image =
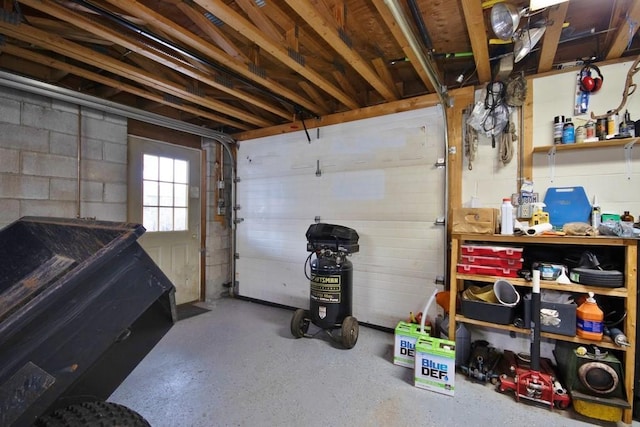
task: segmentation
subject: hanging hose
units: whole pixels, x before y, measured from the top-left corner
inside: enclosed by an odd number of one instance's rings
[[[501,162],[506,165],[512,160],[514,151],[514,142],[518,140],[516,133],[516,129],[513,122],[509,121],[509,123],[501,136],[499,146],[499,157]]]

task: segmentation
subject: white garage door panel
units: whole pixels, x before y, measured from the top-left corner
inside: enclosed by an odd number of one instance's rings
[[[436,277],[444,274],[444,227],[434,225],[435,219],[444,215],[444,169],[436,169],[434,165],[444,154],[440,108],[433,108],[320,129],[320,138],[308,142],[303,132],[240,142],[238,154],[238,203],[241,207],[238,216],[244,219],[237,228],[239,258],[236,267],[239,295],[297,307],[309,307],[309,285],[302,268],[307,257],[305,232],[318,216],[322,222],[344,225],[355,229],[360,237],[360,252],[354,255],[353,313],[360,321],[391,327],[411,311],[420,311],[433,290]],[[318,163],[322,176],[315,176]]]

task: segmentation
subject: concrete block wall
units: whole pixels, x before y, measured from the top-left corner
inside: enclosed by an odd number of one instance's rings
[[[104,113],[86,108],[81,108],[81,139],[82,147],[80,213],[77,207],[77,152],[79,121],[79,106],[8,88],[0,87],[0,228],[23,216],[92,217],[103,220],[126,221],[127,183],[127,118]]]
[[[230,274],[231,231],[228,224],[220,222],[216,217],[217,205],[216,177],[218,176],[219,160],[216,155],[219,150],[217,143],[207,139],[203,144],[206,157],[207,197],[206,206],[206,244],[205,267],[206,282],[205,287],[205,297],[207,301],[219,299],[226,289],[222,286],[230,280]]]

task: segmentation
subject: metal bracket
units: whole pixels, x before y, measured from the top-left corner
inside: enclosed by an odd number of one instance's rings
[[[233,182],[236,183],[237,183],[241,182],[241,178],[239,177],[235,177],[237,178],[234,178]]]
[[[241,205],[237,204],[233,207],[234,211],[237,211],[241,209]]]
[[[244,221],[244,218],[237,218],[233,220],[234,224],[238,224]]]
[[[457,152],[457,148],[454,146],[450,146],[448,150],[448,154],[453,155],[455,155]]]
[[[630,180],[631,178],[631,171],[632,155],[632,151],[633,147],[638,140],[638,138],[634,138],[633,140],[626,144],[624,146],[625,167],[626,169],[627,179]]]
[[[433,165],[437,168],[445,168],[446,166],[446,159],[444,158],[438,158],[435,164]]]
[[[434,222],[434,225],[440,226],[444,226],[446,222],[446,221],[444,216],[440,217],[437,217]]]

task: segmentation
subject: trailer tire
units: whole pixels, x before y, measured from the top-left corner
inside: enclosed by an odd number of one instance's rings
[[[110,402],[90,401],[72,405],[67,407],[58,409],[51,413],[42,417],[38,418],[34,424],[35,427],[76,427],[99,426],[132,427],[151,427],[149,423],[138,413],[122,405]]]

